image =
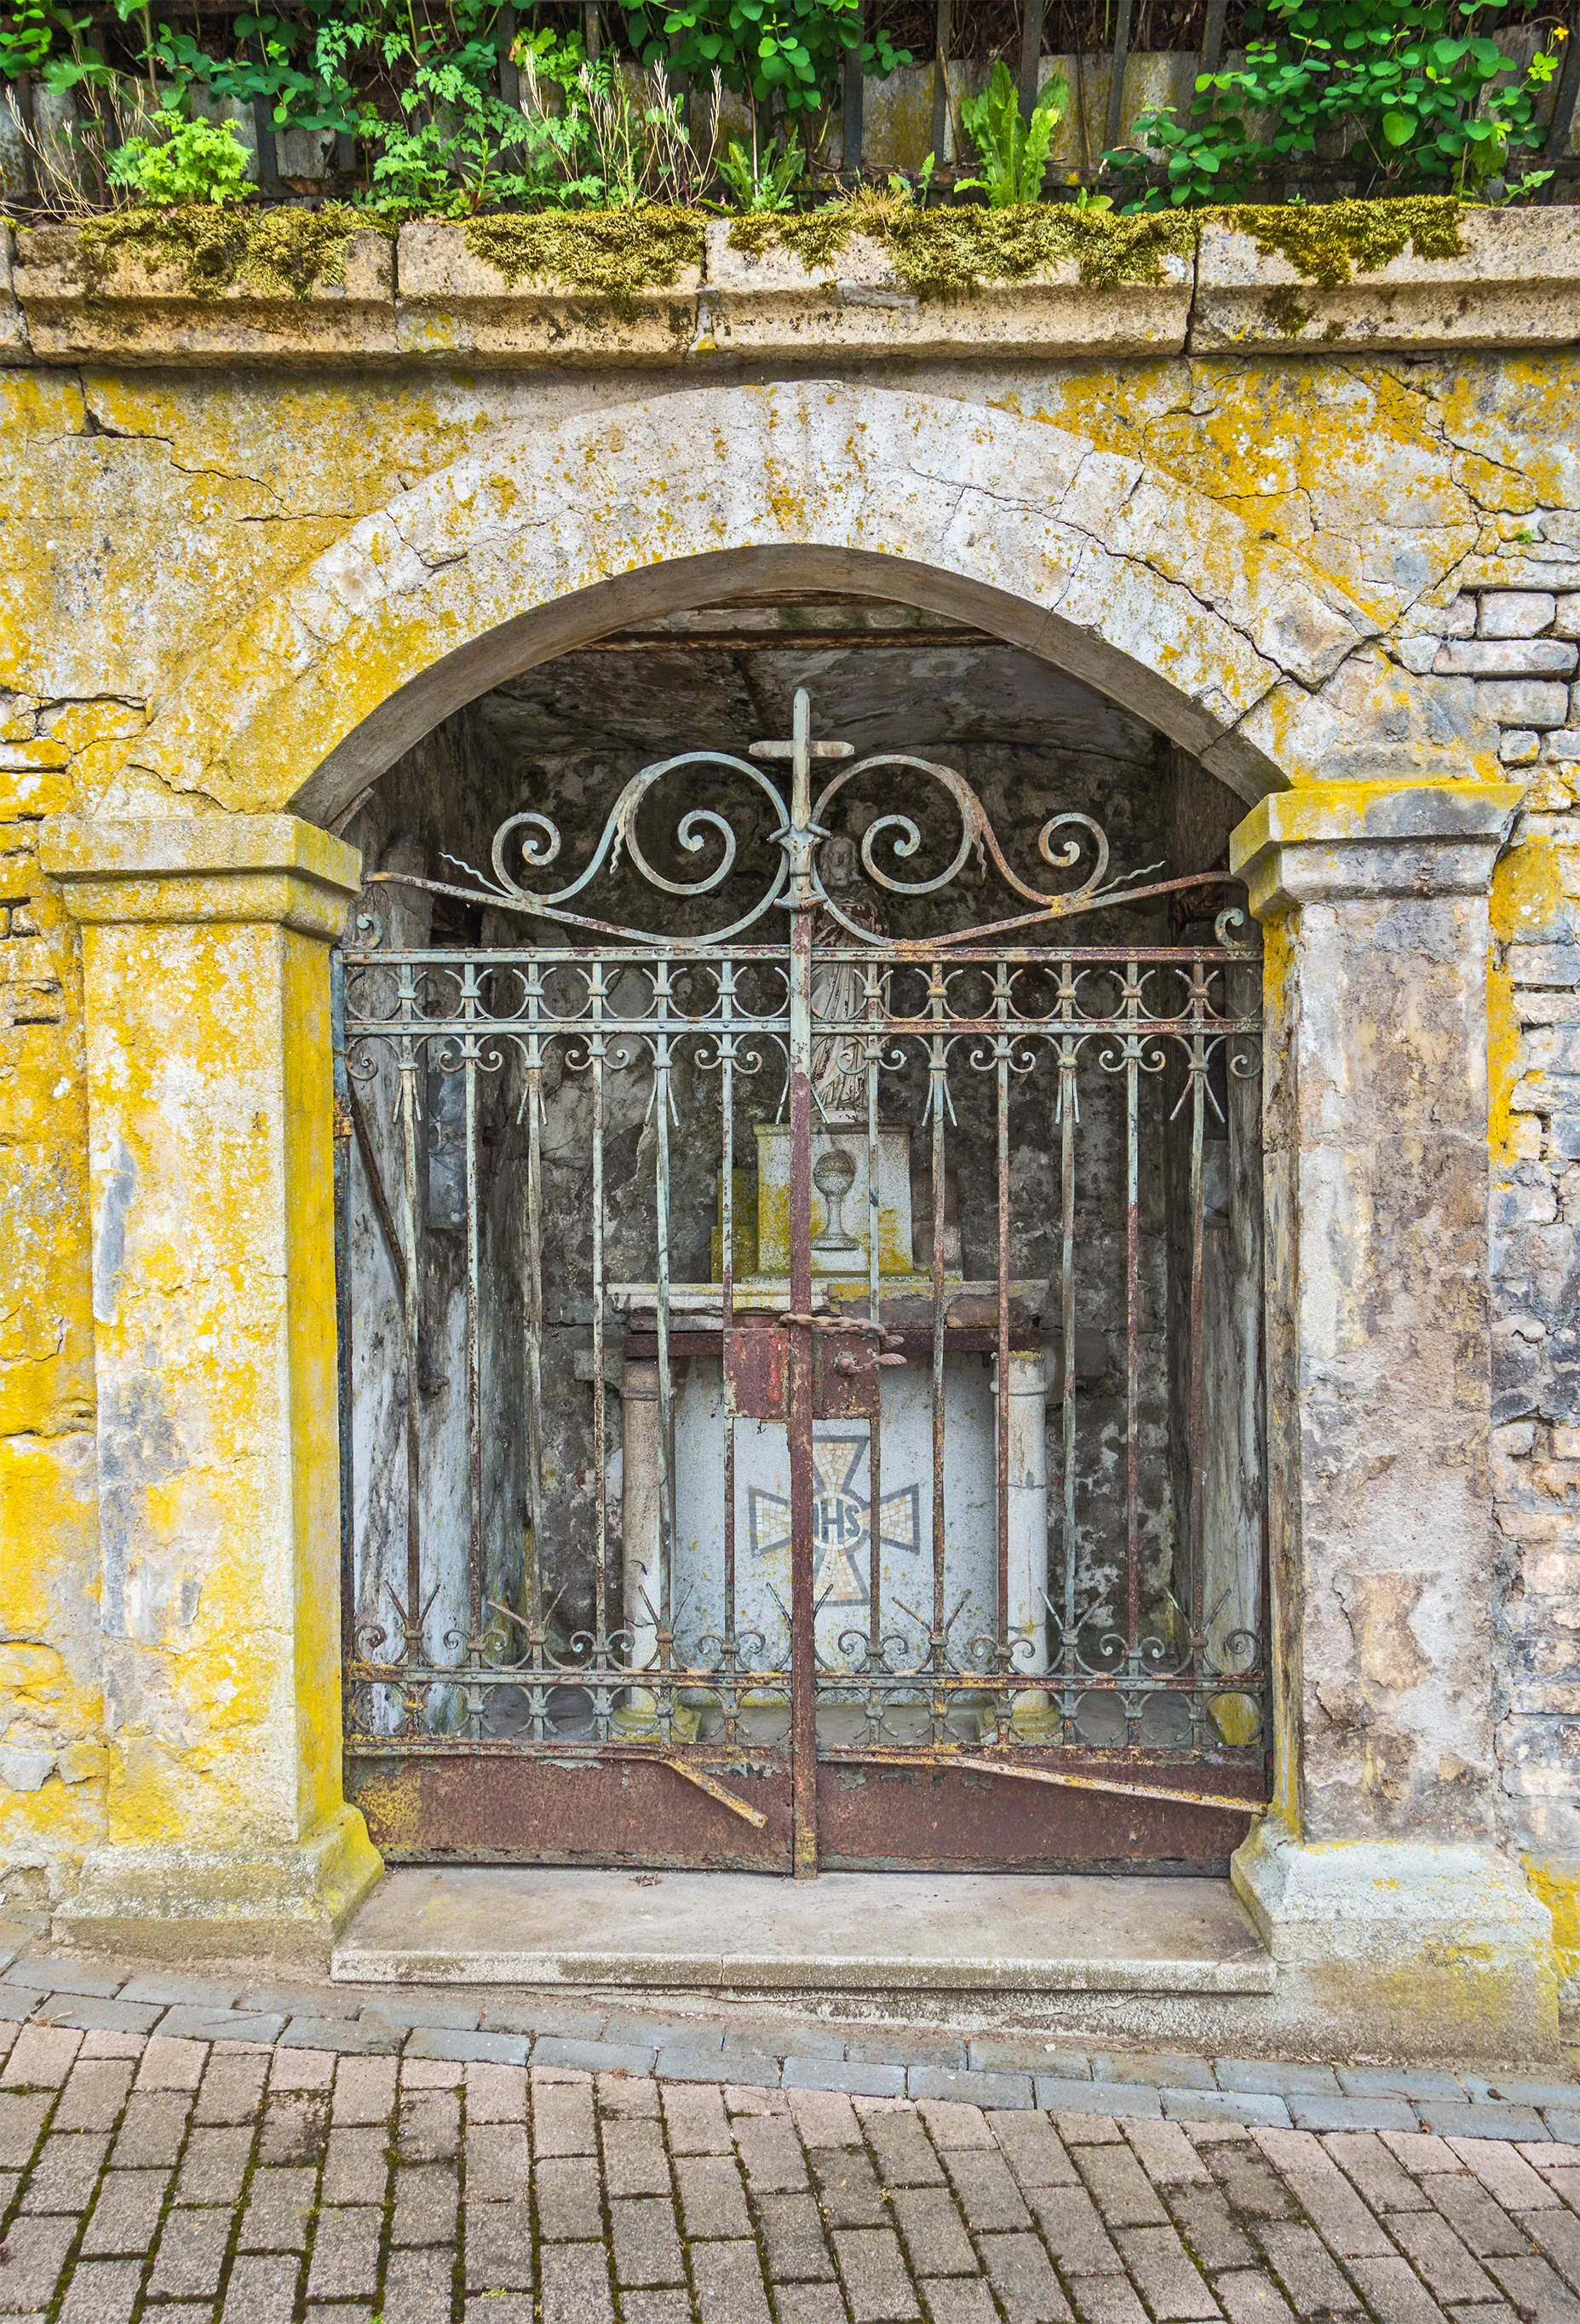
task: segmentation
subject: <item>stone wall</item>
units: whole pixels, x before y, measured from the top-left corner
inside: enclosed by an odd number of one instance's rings
[[[692,429],[698,386],[740,394],[813,375],[886,393],[905,411],[971,412],[978,456],[1058,460],[1087,612],[1024,629],[1146,721],[1167,725],[1166,663],[1206,755],[1248,799],[1272,780],[1530,780],[1523,819],[1495,880],[1490,986],[1497,1508],[1504,1563],[1486,1585],[1497,1625],[1503,1837],[1547,1867],[1579,1862],[1580,1547],[1575,1223],[1580,1213],[1580,825],[1574,675],[1580,626],[1580,465],[1572,424],[1579,309],[1571,212],[1491,220],[1464,267],[1396,260],[1379,281],[1318,294],[1295,333],[1268,318],[1285,263],[1222,244],[1146,294],[1088,294],[1075,279],[947,309],[883,308],[832,281],[718,279],[711,338],[691,288],[684,333],[583,318],[556,357],[553,306],[481,282],[396,312],[396,274],[262,316],[123,282],[96,300],[41,248],[20,272],[0,392],[0,502],[8,512],[1,696],[0,1155],[8,1230],[0,1243],[0,1526],[8,1547],[0,1616],[0,1838],[11,1874],[68,1885],[148,1737],[106,1736],[100,1702],[90,1224],[76,933],[34,858],[43,817],[277,812],[314,773],[307,727],[261,716],[261,672],[305,669],[320,650],[294,596],[317,558],[335,622],[379,558],[390,604],[413,603],[455,558],[442,539],[400,533],[436,472],[473,455],[465,489],[501,510],[525,489],[510,462],[575,419],[606,464],[670,409]],[[981,491],[971,515],[899,553],[970,568],[1007,609],[1048,505]],[[630,502],[649,546],[602,570],[627,577],[684,530],[667,484]],[[812,527],[801,483],[769,494],[760,526],[787,542]],[[161,1651],[185,1653],[176,1588],[158,1620]],[[354,681],[405,699],[393,652]],[[114,1204],[99,1218],[98,1259],[114,1298]],[[554,551],[578,588],[595,579],[573,543]],[[878,521],[852,485],[849,540]],[[906,489],[927,470],[926,428],[918,429]],[[509,595],[507,553],[476,586]],[[1158,643],[1160,589],[1180,626]]]

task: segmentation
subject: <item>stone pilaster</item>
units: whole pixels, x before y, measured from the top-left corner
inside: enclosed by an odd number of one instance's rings
[[[47,825],[41,859],[82,927],[94,1245],[94,1306],[106,1739],[111,1749],[106,1835],[61,1918],[79,1936],[171,1949],[319,1948],[379,1870],[361,1818],[342,1799],[339,1691],[338,1485],[328,948],[359,882],[356,853],[291,816]]]
[[[1235,1861],[1235,1884],[1282,1966],[1285,2003],[1319,2026],[1347,2025],[1351,2048],[1405,2023],[1438,2051],[1530,2052],[1557,2040],[1550,1918],[1503,1849],[1494,1727],[1493,1622],[1498,1552],[1491,1492],[1486,997],[1491,876],[1521,795],[1516,785],[1319,785],[1265,798],[1235,834],[1233,861],[1266,928],[1269,1453],[1277,1759],[1274,1809]]]

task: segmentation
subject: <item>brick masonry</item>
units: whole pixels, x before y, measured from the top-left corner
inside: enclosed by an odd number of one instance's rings
[[[952,2077],[953,2097],[848,2095],[830,2034],[720,2015],[674,2025],[583,1997],[510,1997],[501,2014],[545,2031],[487,2036],[491,2002],[403,1991],[400,2027],[365,1993],[277,1987],[265,1995],[211,1981],[23,1960],[0,1989],[37,2002],[27,2022],[0,2021],[0,2314],[52,2324],[1165,2324],[1165,2319],[1371,2319],[1371,2324],[1567,2324],[1580,2313],[1580,2085],[1496,2084],[1449,2075],[1058,2052],[1034,2091],[998,2036],[992,2059],[940,2067],[941,2036],[894,2035],[902,2075]],[[584,2070],[539,2061],[572,2024],[593,2045],[626,2034],[650,2070]],[[96,2023],[117,1996],[72,1990],[87,1981],[120,1987],[120,2006],[171,2027],[207,2009],[214,2041]],[[798,2030],[824,2088],[761,2079],[776,2041]],[[650,2071],[654,2052],[705,2055],[721,2062],[708,2080],[665,2080]],[[269,2021],[281,2038],[249,2041],[239,2029]],[[1169,2088],[1165,2077],[1192,2071],[1208,2087]],[[326,2047],[290,2038],[317,2026]]]

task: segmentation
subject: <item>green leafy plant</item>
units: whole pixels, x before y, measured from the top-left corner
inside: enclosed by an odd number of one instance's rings
[[[250,156],[230,124],[185,118],[167,110],[155,117],[152,135],[133,137],[107,156],[106,166],[111,182],[152,204],[208,203],[222,206],[248,198],[255,189],[245,179]]]
[[[778,151],[770,146],[759,153],[755,138],[749,147],[733,139],[717,162],[719,175],[739,210],[749,214],[776,213],[790,209],[805,169],[804,154],[799,143],[792,138]]]
[[[899,171],[891,171],[888,178],[888,189],[892,195],[918,208],[925,208],[931,189],[937,159],[936,151],[929,151],[920,170],[914,177]]]
[[[985,189],[991,208],[1003,208],[1039,200],[1054,129],[1069,104],[1069,83],[1061,73],[1052,73],[1039,92],[1028,117],[1023,110],[1017,88],[1002,58],[997,60],[984,94],[960,101],[960,125],[977,151],[978,175],[959,180],[960,187]]]
[[[1540,143],[1535,97],[1557,68],[1557,50],[1544,46],[1525,68],[1509,60],[1484,27],[1503,10],[1529,13],[1529,0],[1268,0],[1249,12],[1245,64],[1199,78],[1187,120],[1167,106],[1141,114],[1134,124],[1134,143],[1103,157],[1122,176],[1162,169],[1164,183],[1149,187],[1133,208],[1241,199],[1256,179],[1298,167],[1302,157],[1343,152],[1371,192],[1435,190],[1473,193],[1503,174],[1509,156]]]
[[[776,102],[788,112],[827,107],[832,100],[846,55],[859,52],[865,70],[886,75],[910,60],[909,52],[895,49],[881,26],[864,39],[859,0],[644,0],[625,11],[629,38],[644,64],[666,66],[678,73],[703,79],[717,69],[727,88],[747,99],[753,111]]]

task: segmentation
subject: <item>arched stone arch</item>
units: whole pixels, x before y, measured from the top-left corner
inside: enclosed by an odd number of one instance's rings
[[[831,382],[666,394],[540,430],[515,422],[362,520],[192,665],[97,805],[98,813],[170,813],[178,800],[250,813],[289,808],[326,825],[439,718],[510,676],[622,624],[747,586],[831,583],[969,619],[1065,668],[1147,718],[1250,801],[1317,772],[1346,718],[1323,692],[1378,630],[1373,619],[1331,580],[1172,477],[1049,425],[952,400]]]

